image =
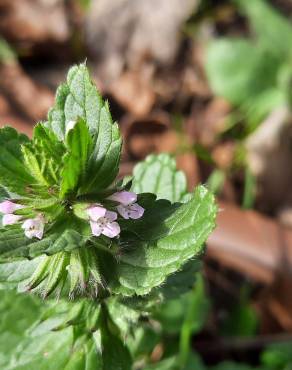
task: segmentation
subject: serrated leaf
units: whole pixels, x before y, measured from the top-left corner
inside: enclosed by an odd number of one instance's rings
[[[26,258],[31,259],[43,254],[51,255],[63,251],[67,252],[84,246],[89,237],[89,236],[83,235],[74,229],[69,228],[75,223],[70,222],[67,229],[63,229],[57,226],[51,233],[47,233],[43,239],[39,240],[35,238],[30,239],[25,236],[23,230],[19,227],[8,227],[1,230],[0,237],[0,261],[4,262],[7,261],[12,261],[21,258]],[[78,227],[77,223],[75,226]]]
[[[117,266],[117,274],[120,285],[116,285],[111,288],[116,292],[128,295],[143,295],[149,293],[151,289],[162,284],[168,275],[177,271],[190,259],[201,255],[203,251],[203,244],[214,227],[217,209],[215,204],[213,195],[202,186],[197,187],[191,200],[184,204],[173,206],[166,202],[160,203],[160,207],[155,210],[156,218],[158,225],[151,226],[149,220],[152,216],[151,210],[146,209],[144,216],[137,228],[141,231],[143,226],[142,222],[145,222],[144,227],[146,230],[140,243],[136,240],[133,245],[124,250]],[[162,219],[158,219],[161,214],[164,215]],[[149,241],[145,240],[149,234]]]
[[[105,105],[91,80],[85,64],[80,65],[72,67],[68,73],[67,82],[60,87],[57,91],[55,107],[49,112],[47,125],[55,132],[59,139],[65,140],[66,128],[69,122],[82,118],[88,126],[93,142],[93,150],[88,163],[86,182],[82,187],[81,192],[86,193],[95,192],[102,190],[110,185],[117,175],[119,166],[121,147],[121,136],[117,124],[113,122],[109,111],[108,104]]]
[[[117,123],[113,123],[107,102],[102,108],[100,114],[99,129],[98,133],[94,137],[94,149],[89,161],[88,168],[87,185],[84,187],[83,192],[88,192],[100,190],[107,188],[115,179],[118,173],[120,160],[122,140]]]
[[[63,167],[61,176],[62,178],[60,191],[60,195],[62,198],[67,195],[77,191],[81,187],[85,184],[86,171],[87,171],[89,155],[90,155],[92,147],[92,141],[91,136],[85,122],[81,119],[79,119],[74,126],[67,134],[65,142],[66,144],[67,152],[63,160]]]
[[[21,151],[21,144],[25,143],[29,140],[25,135],[19,134],[13,128],[5,127],[0,130],[0,144],[1,148],[0,155],[0,184],[12,192],[21,195],[27,195],[26,189],[29,185],[34,183],[35,181],[24,166],[23,157]]]
[[[104,370],[101,366],[101,357],[97,350],[93,339],[87,336],[74,337],[74,332],[72,327],[67,327],[62,330],[52,332],[53,327],[47,327],[47,330],[36,330],[39,319],[50,310],[51,303],[47,304],[43,301],[28,295],[21,294],[17,294],[13,291],[7,292],[0,291],[0,312],[1,316],[0,331],[0,363],[1,369],[10,370],[29,370],[34,369],[51,370],[55,369],[78,370]],[[56,306],[61,306],[68,311],[70,305],[60,301]],[[86,316],[82,319],[86,320]]]
[[[64,145],[58,140],[53,131],[46,127],[40,123],[35,126],[32,141],[22,146],[22,150],[25,163],[29,172],[33,175],[37,183],[46,187],[54,185],[58,185],[59,180],[60,162],[65,150]]]
[[[194,284],[196,280],[196,274],[201,268],[201,260],[190,260],[183,266],[181,270],[176,273],[169,276],[161,287],[157,288],[157,291],[162,295],[165,300],[172,299],[177,299],[181,295],[188,292]]]
[[[162,154],[158,155],[149,155],[144,161],[137,164],[133,171],[133,179],[132,190],[137,193],[145,193],[147,192],[156,194],[158,199],[166,199],[172,202],[181,201],[187,190],[187,185],[186,178],[183,172],[177,170],[175,160],[166,154]]]
[[[99,129],[100,111],[103,104],[100,94],[97,92],[96,88],[92,82],[85,63],[80,65],[72,67],[68,73],[67,82],[60,86],[57,91],[55,106],[50,111],[48,117],[48,124],[51,128],[61,140],[65,140],[66,127],[70,121],[75,121],[79,118],[85,119],[92,135],[98,133]]]
[[[21,260],[12,262],[0,263],[0,289],[9,289],[18,287],[19,283],[25,281],[32,276],[33,273],[43,258],[44,257],[39,257],[32,260]]]

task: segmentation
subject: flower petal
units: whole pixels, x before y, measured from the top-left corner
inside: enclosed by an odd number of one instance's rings
[[[104,217],[110,221],[114,221],[116,220],[118,215],[117,214],[116,212],[110,211],[107,210]]]
[[[113,238],[119,235],[120,231],[120,227],[118,223],[116,222],[112,222],[107,224],[106,224],[102,232],[102,234],[103,234],[109,237],[109,238]]]
[[[93,235],[96,236],[100,236],[102,232],[103,228],[98,222],[96,222],[90,221],[91,230]]]
[[[43,217],[40,215],[33,219],[28,219],[23,223],[22,227],[26,236],[31,239],[34,237],[39,238],[37,239],[42,239],[44,232],[45,221]]]
[[[34,236],[39,239],[41,240],[43,237],[44,232],[44,228],[40,229],[39,230],[35,232]]]
[[[124,205],[128,205],[133,203],[137,201],[137,194],[133,192],[121,191],[123,192],[117,192],[111,195],[108,199],[118,202]]]
[[[2,219],[2,224],[3,226],[12,225],[18,222],[22,219],[22,216],[11,214],[5,214]]]
[[[121,205],[120,205],[116,207],[118,208],[117,209],[120,215],[125,219],[129,219],[130,217],[130,212],[127,206]]]
[[[23,208],[23,206],[19,204],[17,204],[11,201],[7,200],[0,203],[0,212],[4,214],[11,214],[17,210]]]
[[[138,219],[142,217],[144,213],[145,209],[138,204],[139,203],[135,203],[129,206],[128,207],[130,211],[130,218],[134,219]]]
[[[28,219],[22,224],[21,228],[25,230],[26,229],[34,228],[35,226],[35,219]]]
[[[99,205],[92,205],[87,209],[87,213],[91,221],[95,221],[95,222],[102,217],[104,217],[107,211],[105,208]]]
[[[121,205],[117,206],[117,209],[121,216],[126,219],[138,219],[142,217],[144,213],[144,208],[139,205],[138,203],[135,203],[127,206]]]

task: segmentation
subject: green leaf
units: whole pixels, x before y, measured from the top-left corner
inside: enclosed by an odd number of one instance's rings
[[[276,343],[271,345],[267,347],[261,355],[261,362],[270,369],[280,369],[291,370],[292,358],[292,352],[291,350],[292,346],[292,342],[290,341],[291,342]]]
[[[144,370],[206,370],[206,369],[202,361],[199,356],[195,353],[190,353],[189,357],[186,364],[185,365],[181,367],[179,364],[178,358],[175,356],[164,359],[155,364],[151,365],[145,367]]]
[[[102,355],[103,367],[104,370],[132,370],[132,360],[128,349],[121,339],[119,333],[118,327],[114,323],[106,309],[103,307],[100,326],[101,338]]]
[[[21,150],[21,144],[25,143],[29,140],[25,135],[19,134],[13,128],[5,127],[0,130],[0,144],[1,148],[0,155],[0,184],[6,188],[11,192],[21,195],[27,195],[27,187],[35,182],[35,181],[24,166],[23,157]]]
[[[177,299],[181,295],[191,290],[195,282],[196,278],[196,274],[201,268],[201,260],[190,260],[183,266],[181,270],[176,273],[169,276],[166,280],[164,284],[156,290],[162,295],[165,300],[170,299]]]
[[[65,149],[64,145],[59,141],[53,131],[47,128],[42,124],[37,124],[34,129],[33,137],[32,141],[22,146],[22,149],[24,160],[28,170],[36,180],[38,184],[48,187],[50,185],[58,185],[60,172],[60,163],[64,153]]]
[[[259,327],[259,316],[255,308],[250,305],[250,290],[248,286],[244,285],[239,292],[239,302],[232,306],[231,312],[227,316],[222,322],[221,329],[221,333],[226,336],[230,336],[232,337],[236,336],[243,337],[251,337],[256,335]]]
[[[181,201],[187,190],[186,178],[183,172],[176,170],[176,161],[167,154],[161,154],[159,155],[151,155],[146,158],[145,161],[141,162],[135,166],[133,173],[134,179],[133,178],[132,190],[137,193],[145,193],[147,192],[156,194],[158,199],[166,199],[172,202]]]
[[[88,164],[87,181],[87,185],[82,189],[84,193],[89,192],[95,192],[107,188],[115,179],[118,173],[120,160],[122,141],[119,129],[117,123],[113,123],[107,102],[102,108],[100,113],[99,128],[98,133],[94,135],[94,148]]]
[[[0,367],[3,369],[7,369],[8,364],[13,355],[18,344],[24,339],[26,330],[32,325],[42,310],[42,302],[31,296],[21,294],[17,294],[13,291],[0,291],[0,313],[1,317],[0,326]]]
[[[0,202],[4,201],[6,199],[10,198],[9,194],[7,192],[4,188],[0,186]],[[0,212],[0,229],[2,226],[2,218],[3,216]]]
[[[100,113],[103,103],[100,95],[91,80],[89,73],[85,64],[80,64],[82,65],[72,67],[68,73],[67,82],[60,86],[57,91],[55,105],[50,111],[48,117],[48,125],[55,133],[59,139],[64,140],[67,126],[70,121],[75,121],[79,118],[85,120],[92,135],[98,134],[99,129]]]
[[[1,37],[0,38],[0,63],[9,64],[14,64],[16,61],[17,57],[14,51],[11,47],[7,42],[6,40]]]
[[[21,294],[17,294],[13,291],[6,292],[0,291],[0,312],[1,316],[0,333],[0,367],[6,370],[29,370],[33,369],[52,370],[56,369],[75,370],[104,370],[101,366],[101,357],[97,350],[92,337],[83,335],[82,332],[75,336],[73,327],[67,327],[62,330],[52,332],[53,326],[36,330],[40,324],[36,325],[40,317],[52,311],[51,303],[47,304],[40,300],[28,295]],[[57,307],[61,305],[63,310],[67,310],[74,305],[63,302],[58,302]],[[87,320],[86,311],[83,320]]]
[[[61,86],[57,91],[55,107],[49,112],[47,125],[55,132],[59,139],[65,140],[66,127],[70,121],[75,121],[80,118],[84,120],[88,126],[93,142],[93,150],[88,163],[86,183],[82,188],[83,193],[97,192],[109,186],[116,177],[118,172],[121,149],[121,138],[117,123],[113,123],[109,110],[108,105],[104,103],[91,80],[85,64],[72,67],[68,73],[67,82]]]
[[[19,258],[26,258],[30,259],[43,254],[51,255],[63,251],[71,251],[77,248],[83,247],[91,235],[83,235],[78,230],[78,224],[73,222],[68,222],[67,229],[62,226],[56,225],[51,231],[46,233],[43,239],[39,240],[35,238],[31,239],[26,237],[23,230],[18,226],[11,226],[0,230],[0,261],[4,262],[7,261],[12,261]],[[75,228],[70,228],[75,226]]]
[[[265,0],[255,0],[251,1],[239,0],[235,0],[235,3],[239,4],[240,7],[247,16],[252,29],[256,36],[257,40],[260,45],[264,46],[276,55],[278,58],[291,56],[292,48],[291,49],[292,27],[288,19],[283,16]]]
[[[113,285],[112,288],[115,292],[127,295],[143,295],[149,293],[151,289],[162,284],[169,275],[179,270],[189,259],[200,256],[204,250],[203,245],[215,225],[215,220],[217,209],[215,204],[213,195],[202,186],[197,187],[191,200],[184,204],[178,205],[172,205],[168,202],[159,200],[155,202],[153,207],[146,209],[143,218],[132,224],[131,232],[136,235],[136,238],[128,240],[130,244],[125,249],[120,258],[117,268],[118,284]],[[127,243],[127,238],[122,236],[122,242]]]
[[[208,316],[210,307],[210,303],[206,295],[206,294],[202,277],[198,276],[192,291],[183,295],[178,298],[166,301],[158,308],[154,314],[154,317],[161,322],[163,330],[167,332],[176,334],[180,332],[182,326],[185,325],[192,334],[198,333],[204,325]]]
[[[278,61],[270,53],[258,46],[253,45],[251,42],[241,39],[222,39],[211,43],[208,50],[206,68],[207,76],[213,90],[216,94],[225,98],[236,105],[244,103],[262,94],[262,92],[275,87],[277,83],[277,72],[280,65]]]
[[[177,363],[177,358],[175,357],[169,357],[171,358],[164,359],[161,361],[159,361],[159,362],[145,367],[144,370],[179,370],[179,367]]]
[[[62,198],[69,193],[76,192],[79,188],[83,186],[85,181],[88,162],[89,156],[91,152],[92,144],[92,140],[85,122],[81,119],[79,119],[73,128],[67,134],[65,142],[67,148],[67,152],[64,158],[63,169],[61,174],[62,178],[60,193]]]
[[[14,288],[18,287],[19,283],[26,281],[30,278],[33,273],[42,259],[44,257],[39,257],[32,260],[21,260],[12,262],[0,263],[0,289],[7,289]]]

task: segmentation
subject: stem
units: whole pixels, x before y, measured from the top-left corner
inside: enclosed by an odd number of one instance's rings
[[[190,346],[190,341],[192,334],[192,325],[191,327],[193,313],[195,308],[196,302],[196,298],[197,300],[196,294],[192,294],[192,296],[189,307],[188,307],[184,321],[180,332],[179,347],[179,363],[180,369],[183,369],[187,361],[191,349]],[[195,293],[195,287],[193,287],[192,292]]]
[[[112,256],[116,256],[116,252],[115,250],[108,247],[109,246],[105,246],[101,243],[96,242],[98,241],[94,241],[94,247],[102,251],[104,251],[112,255]]]

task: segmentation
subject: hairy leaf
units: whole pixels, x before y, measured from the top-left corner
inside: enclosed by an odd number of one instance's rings
[[[69,123],[82,118],[86,123],[92,136],[93,148],[88,164],[86,182],[82,187],[82,193],[96,192],[105,188],[110,185],[117,175],[119,166],[121,147],[121,138],[117,124],[113,122],[109,111],[108,104],[104,103],[91,80],[85,64],[72,67],[68,73],[67,82],[60,87],[57,92],[55,105],[49,113],[47,125],[52,129],[61,140],[65,140],[66,128]]]
[[[122,141],[117,123],[113,123],[107,102],[102,108],[100,113],[99,128],[98,132],[94,136],[94,148],[88,164],[88,168],[87,185],[83,188],[83,192],[89,192],[101,190],[109,186],[115,179],[118,173],[120,160]]]
[[[23,231],[20,227],[12,226],[1,230],[0,237],[0,261],[4,262],[7,261],[12,261],[21,258],[26,258],[30,259],[43,254],[51,255],[63,251],[69,251],[84,246],[90,235],[83,235],[76,230],[69,227],[75,224],[70,222],[67,229],[57,227],[50,233],[45,234],[44,238],[40,240],[36,239],[37,238],[30,239],[25,236]],[[79,227],[76,223],[75,227]]]
[[[57,138],[53,131],[47,128],[42,124],[37,124],[34,129],[33,137],[32,141],[22,146],[22,150],[25,163],[29,172],[33,175],[37,183],[46,187],[53,185],[58,185],[60,172],[60,163],[65,150],[64,146]]]
[[[25,135],[19,134],[13,128],[5,127],[0,130],[0,144],[1,148],[0,155],[0,185],[4,186],[11,192],[16,193],[20,195],[27,195],[26,189],[29,185],[35,182],[35,181],[24,166],[23,157],[21,150],[21,144],[25,143],[29,140]]]
[[[137,193],[143,193],[147,192],[156,194],[157,198],[167,199],[172,202],[181,201],[183,196],[186,194],[187,190],[186,178],[183,172],[177,170],[175,160],[166,154],[161,154],[159,155],[149,155],[146,159],[135,166],[133,173],[133,179],[132,190]]]
[[[183,266],[185,262],[194,257],[198,257],[203,251],[203,244],[215,225],[216,207],[214,201],[213,195],[206,190],[203,186],[199,186],[195,191],[191,200],[185,204],[177,205],[172,205],[164,201],[160,201],[156,202],[155,212],[151,208],[146,210],[143,219],[139,220],[131,230],[136,236],[136,238],[129,241],[129,246],[125,249],[120,258],[117,268],[117,272],[118,280],[120,284],[113,287],[114,291],[127,295],[131,295],[135,294],[142,295],[149,293],[151,289],[162,284],[168,275],[177,271]]]
[[[75,125],[68,133],[65,140],[67,149],[67,152],[64,158],[63,168],[62,173],[62,179],[60,193],[61,197],[63,197],[69,193],[76,191],[80,187],[84,185],[90,152],[91,152],[92,140],[85,122],[81,118]]]

